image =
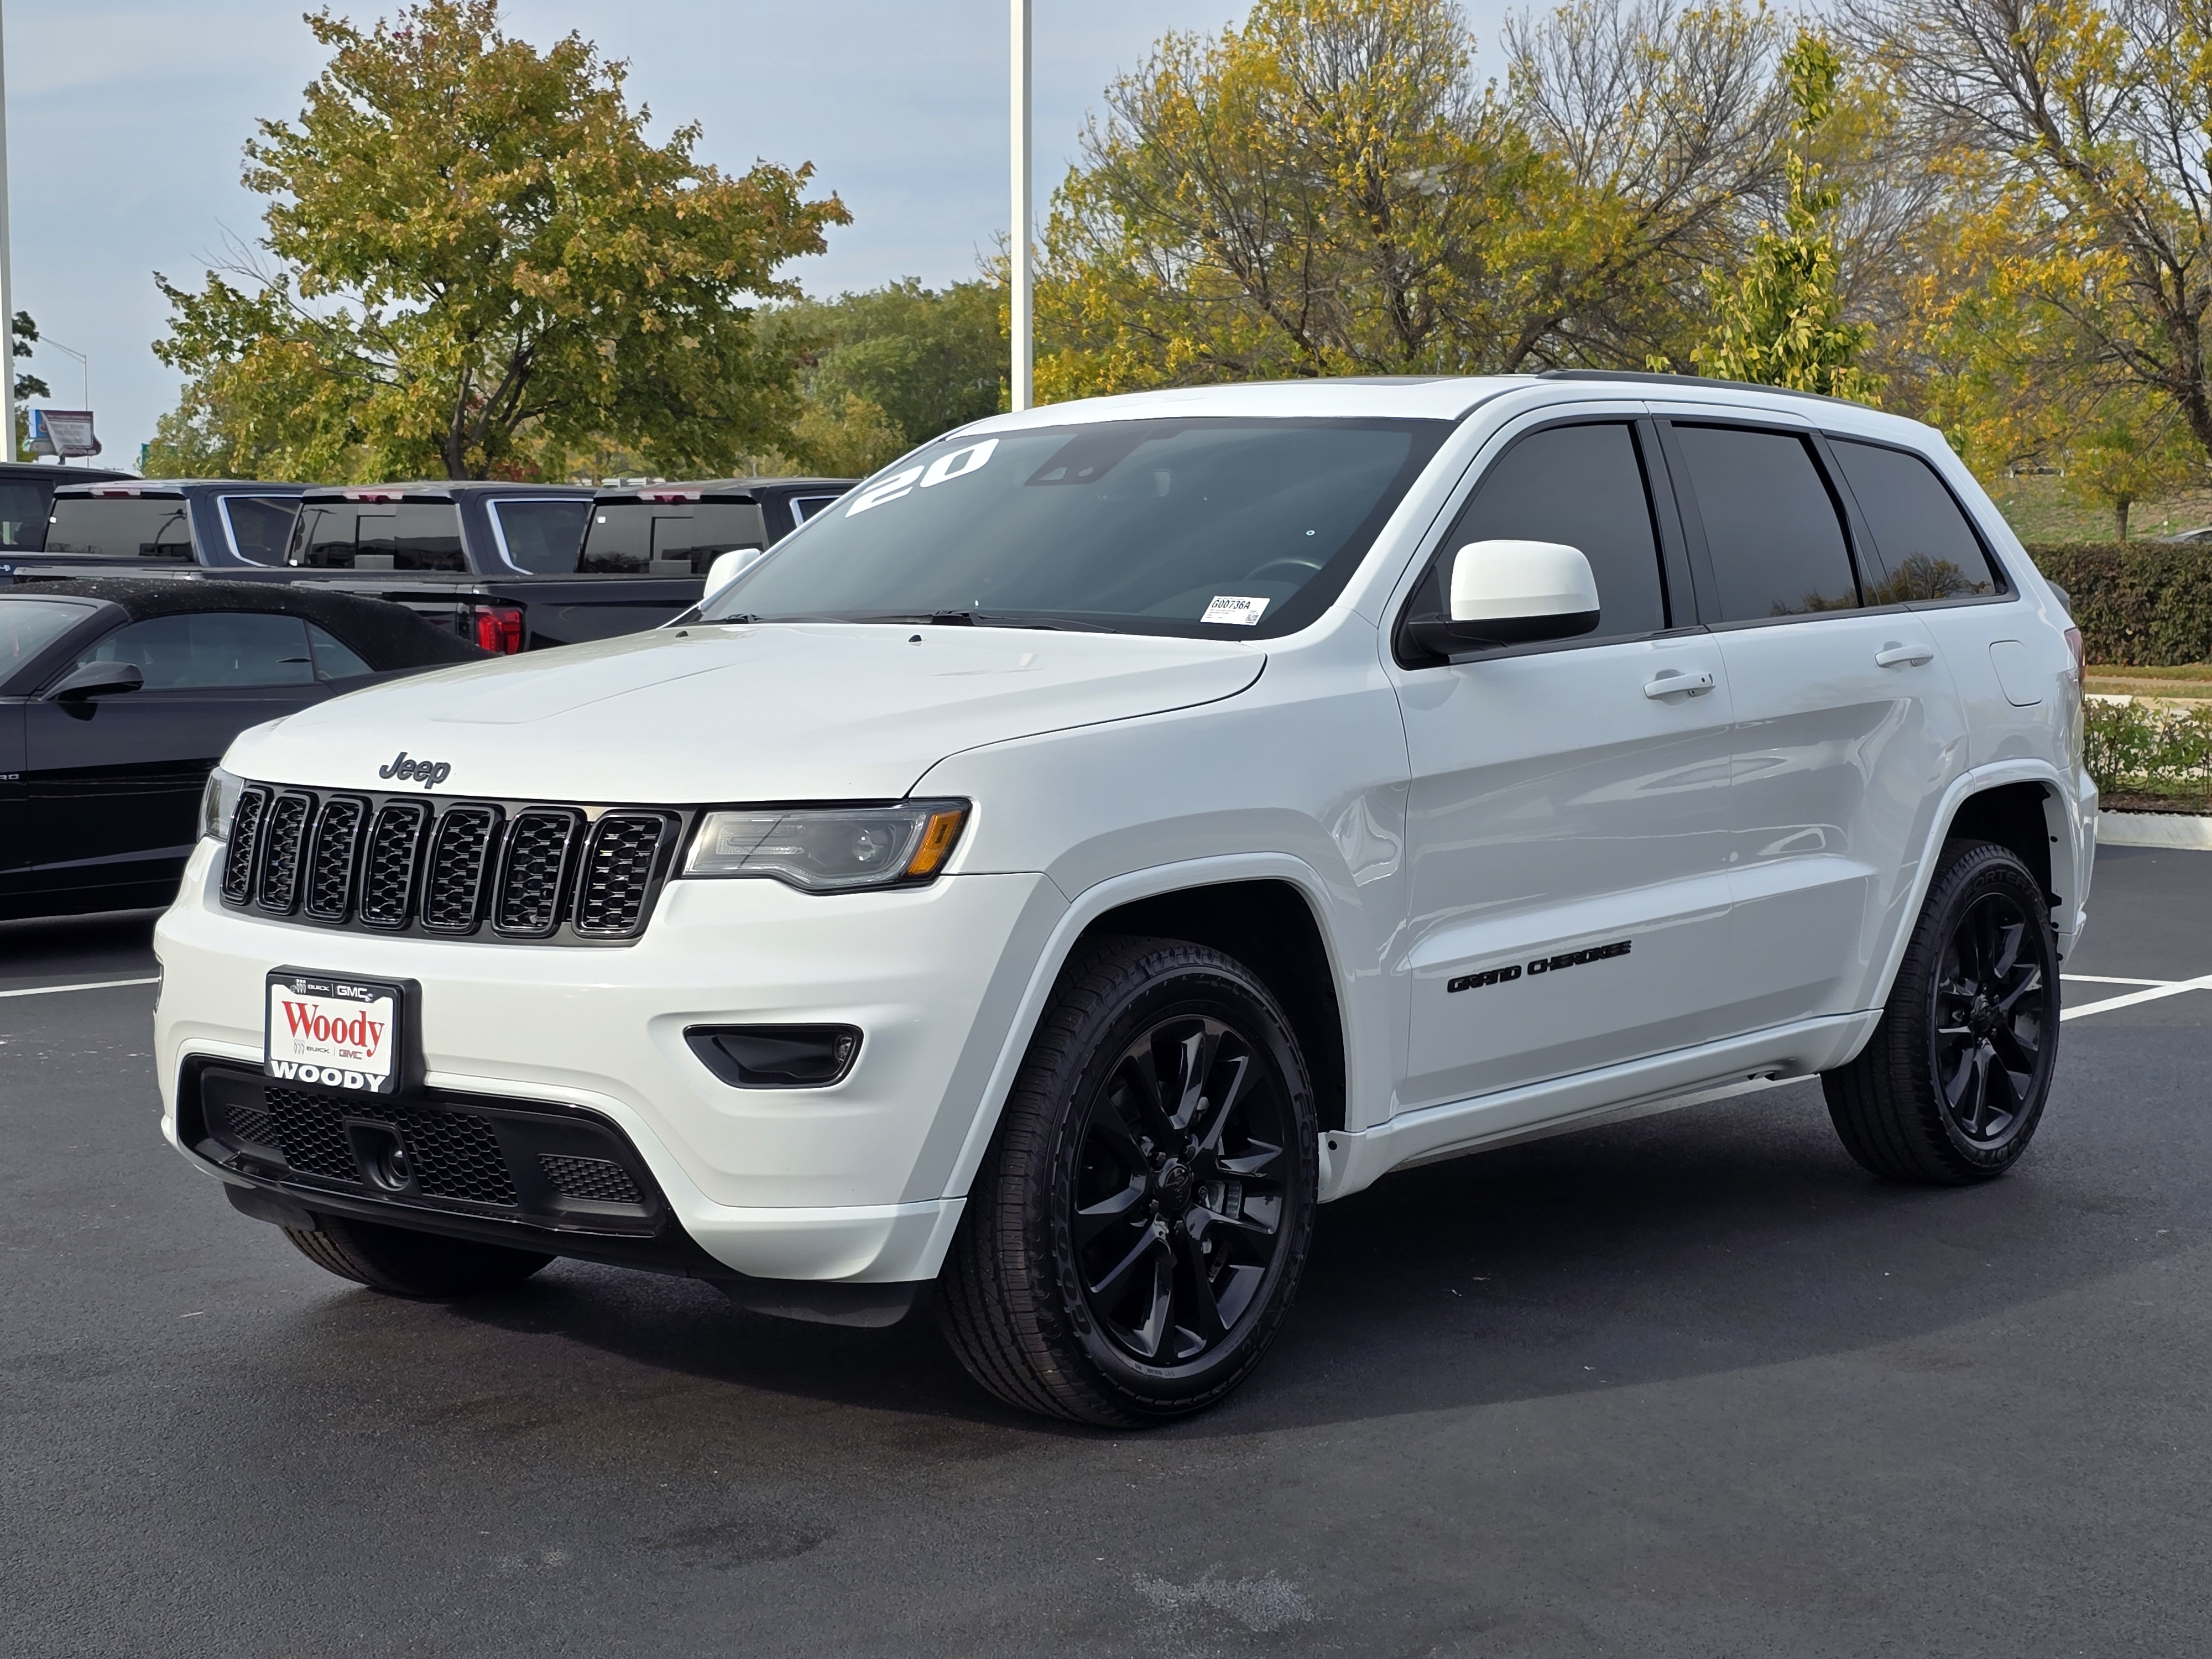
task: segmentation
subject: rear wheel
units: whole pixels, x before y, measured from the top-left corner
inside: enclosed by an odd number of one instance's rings
[[[2044,1109],[2054,1070],[2059,1009],[2056,949],[2046,902],[2037,879],[2015,854],[1990,842],[1952,842],[1928,895],[1880,1024],[1860,1056],[1822,1077],[1823,1087],[1837,1132],[1852,1158],[1877,1176],[1925,1184],[1966,1184],[2002,1175],[2027,1149]]]
[[[1252,1371],[1280,1326],[1304,1267],[1315,1207],[1316,1117],[1306,1068],[1284,1015],[1263,984],[1237,961],[1203,946],[1162,939],[1109,939],[1070,966],[1026,1058],[992,1149],[977,1176],[942,1283],[939,1317],[953,1351],[983,1388],[1020,1408],[1108,1425],[1141,1426],[1189,1413],[1222,1399]]]
[[[550,1255],[319,1213],[317,1231],[284,1228],[286,1237],[303,1255],[332,1273],[385,1293],[427,1299],[452,1298],[511,1285],[533,1275],[554,1259]]]

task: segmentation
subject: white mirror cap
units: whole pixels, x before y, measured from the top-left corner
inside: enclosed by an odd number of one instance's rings
[[[1561,616],[1596,615],[1601,606],[1590,564],[1581,550],[1570,545],[1534,540],[1490,539],[1465,544],[1455,556],[1451,573],[1449,616],[1454,623]]]
[[[710,565],[702,597],[702,602],[712,598],[763,556],[763,550],[757,547],[733,550],[719,555]]]

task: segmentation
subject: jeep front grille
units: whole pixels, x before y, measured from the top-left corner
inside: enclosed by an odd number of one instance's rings
[[[252,782],[241,792],[220,876],[221,898],[228,908],[335,927],[437,937],[536,941],[570,945],[626,943],[643,932],[690,816],[681,811],[471,800],[444,802],[414,795],[330,795]]]

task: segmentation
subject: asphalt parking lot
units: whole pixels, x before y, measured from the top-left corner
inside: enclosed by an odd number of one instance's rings
[[[2205,1395],[2212,1373],[2212,854],[2107,849],[2073,974],[2056,1092],[2035,1146],[2007,1180],[1955,1193],[1885,1187],[1849,1163],[1810,1084],[1409,1173],[1323,1211],[1310,1279],[1285,1336],[1253,1386],[1207,1418],[1152,1436],[1062,1430],[1004,1413],[969,1387],[925,1325],[871,1334],[747,1316],[704,1285],[561,1262],[519,1291],[461,1305],[407,1304],[343,1286],[228,1205],[156,1135],[147,916],[0,927],[0,1651],[13,1655],[2187,1655],[2212,1647],[2212,1459]]]

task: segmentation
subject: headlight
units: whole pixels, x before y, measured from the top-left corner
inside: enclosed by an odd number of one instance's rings
[[[218,766],[210,773],[204,789],[201,811],[200,834],[205,837],[226,842],[231,827],[233,816],[243,787],[243,779]]]
[[[798,810],[739,809],[710,811],[702,817],[682,871],[686,877],[772,877],[807,890],[835,891],[929,880],[943,870],[970,810],[966,800],[931,800],[889,806]]]

